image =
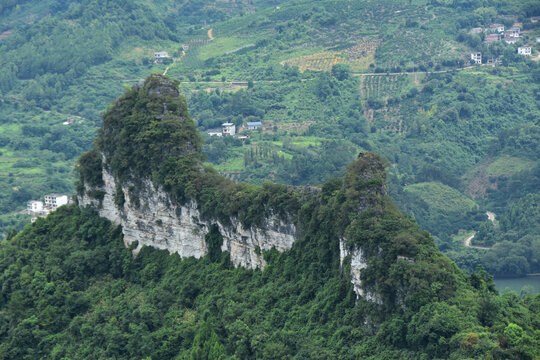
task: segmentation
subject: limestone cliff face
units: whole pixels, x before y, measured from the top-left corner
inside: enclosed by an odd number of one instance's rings
[[[362,270],[368,267],[368,262],[363,250],[361,247],[355,247],[349,248],[346,244],[345,239],[341,238],[339,243],[340,249],[340,265],[343,270],[345,267],[345,262],[349,257],[350,265],[350,276],[354,291],[358,298],[361,297],[369,301],[379,303],[381,302],[379,298],[373,292],[366,289],[362,284],[361,275]]]
[[[217,225],[223,238],[222,251],[229,251],[231,262],[236,266],[242,266],[249,269],[262,269],[266,265],[261,251],[274,248],[281,252],[289,250],[299,235],[298,227],[292,223],[287,223],[275,216],[265,219],[263,227],[244,228],[239,220],[232,218],[229,224],[224,224],[219,221],[202,219],[196,202],[192,201],[183,205],[176,205],[168,194],[148,180],[143,181],[143,187],[138,191],[139,205],[132,203],[128,184],[120,187],[124,195],[125,202],[121,208],[117,207],[114,200],[118,182],[107,167],[104,158],[102,173],[103,186],[96,189],[86,184],[84,192],[77,199],[81,206],[91,205],[97,209],[100,215],[121,226],[126,247],[134,244],[138,245],[133,251],[135,256],[143,246],[149,246],[179,254],[183,258],[191,257],[200,258],[207,254],[207,245],[204,237],[210,230],[210,226]],[[342,237],[339,241],[340,251],[340,265],[346,269],[345,262],[350,261],[350,279],[357,296],[372,302],[381,303],[372,289],[366,289],[362,284],[361,273],[368,265],[367,257],[361,247],[350,247],[346,245],[346,240]],[[98,200],[89,195],[95,189],[103,192],[103,200]]]
[[[125,245],[138,244],[133,254],[137,254],[142,246],[150,246],[160,249],[167,250],[171,253],[177,253],[182,257],[192,257],[199,258],[205,255],[207,251],[205,236],[213,224],[217,225],[223,238],[222,251],[229,251],[232,263],[236,266],[242,266],[250,269],[263,268],[265,264],[261,251],[274,248],[279,251],[285,251],[291,248],[295,240],[297,232],[296,226],[291,223],[286,223],[274,216],[266,219],[263,228],[253,227],[245,229],[237,219],[231,219],[230,224],[223,224],[218,221],[210,221],[202,220],[196,203],[192,202],[184,205],[175,205],[171,200],[168,194],[156,187],[148,180],[143,182],[142,188],[138,193],[140,200],[139,207],[132,203],[126,186],[121,187],[126,201],[120,209],[115,205],[114,197],[117,187],[117,182],[109,170],[104,168],[102,174],[104,186],[99,190],[105,192],[102,201],[96,200],[88,195],[93,189],[87,187],[85,192],[77,199],[82,206],[91,205],[97,208],[101,216],[106,218],[122,226]]]
[[[153,185],[151,181],[146,180],[138,195],[141,200],[139,206],[131,202],[128,186],[121,187],[126,201],[120,209],[115,205],[114,197],[117,187],[117,182],[111,172],[104,166],[102,172],[103,186],[99,189],[105,193],[101,201],[88,196],[92,189],[87,186],[84,192],[78,199],[80,206],[94,206],[102,217],[122,226],[125,246],[138,245],[133,251],[135,256],[143,246],[149,246],[175,253],[185,258],[190,257],[200,258],[206,255],[207,251],[205,236],[209,231],[211,225],[216,224],[223,238],[222,251],[229,252],[232,263],[236,266],[242,266],[249,269],[264,268],[265,264],[261,250],[270,250],[274,248],[281,252],[289,250],[298,236],[297,227],[291,223],[285,223],[276,217],[267,218],[263,228],[253,227],[245,229],[237,219],[231,219],[231,223],[225,225],[218,221],[202,221],[196,202],[178,206],[173,203],[168,194]],[[343,238],[339,241],[341,267],[349,258],[350,264],[350,278],[357,296],[373,302],[380,302],[373,292],[363,288],[361,278],[361,271],[369,265],[362,247],[349,248]]]

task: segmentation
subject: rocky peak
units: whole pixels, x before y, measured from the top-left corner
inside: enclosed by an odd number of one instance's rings
[[[209,253],[206,235],[217,230],[222,240],[221,251],[228,253],[233,264],[253,269],[265,267],[265,252],[274,249],[282,252],[291,249],[296,241],[309,241],[309,233],[317,230],[322,217],[329,216],[324,222],[329,248],[335,250],[343,268],[347,269],[357,295],[379,303],[383,300],[377,296],[373,282],[366,287],[362,275],[369,267],[368,256],[383,257],[388,253],[381,234],[365,242],[360,222],[370,210],[375,215],[374,224],[387,212],[387,195],[385,163],[379,156],[371,153],[361,153],[356,161],[350,164],[344,177],[332,180],[320,187],[296,187],[267,183],[262,186],[235,183],[217,174],[215,170],[202,166],[201,141],[196,128],[187,111],[186,103],[177,90],[177,83],[159,75],[151,75],[142,86],[135,86],[117,101],[103,116],[103,127],[93,149],[80,158],[78,166],[80,176],[78,188],[80,205],[96,207],[101,215],[122,226],[126,246],[136,244],[134,255],[145,245],[167,250],[183,257],[202,257]],[[384,261],[397,261],[397,257],[389,257]]]

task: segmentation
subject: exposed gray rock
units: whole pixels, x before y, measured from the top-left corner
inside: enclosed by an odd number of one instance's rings
[[[231,262],[236,266],[242,266],[249,269],[264,268],[265,264],[261,251],[274,248],[281,252],[289,250],[301,233],[294,224],[285,222],[276,216],[269,216],[261,227],[244,228],[238,219],[232,217],[226,225],[219,221],[202,219],[197,204],[192,202],[177,206],[168,194],[148,180],[143,181],[137,193],[138,205],[133,203],[129,192],[130,184],[124,184],[121,189],[124,195],[125,202],[120,210],[114,202],[117,182],[110,170],[104,165],[102,175],[104,186],[98,189],[90,189],[87,184],[83,195],[78,197],[80,206],[92,205],[98,210],[99,214],[122,227],[126,247],[137,244],[133,252],[135,257],[143,246],[150,246],[178,254],[184,258],[189,257],[202,258],[207,252],[205,237],[212,225],[217,225],[223,238],[222,251],[229,251]],[[339,243],[341,268],[344,268],[344,262],[346,258],[350,259],[350,276],[356,295],[372,302],[381,303],[380,298],[371,290],[363,286],[361,278],[362,270],[369,266],[362,247],[349,247],[343,237]],[[306,187],[300,189],[302,196],[308,198],[318,197],[321,188]],[[93,190],[102,190],[105,195],[101,201],[87,196]]]
[[[251,269],[262,268],[266,265],[260,250],[269,250],[273,248],[282,252],[290,249],[295,240],[297,231],[294,224],[287,224],[275,216],[266,219],[264,226],[260,228],[256,227],[244,228],[238,219],[231,219],[230,224],[225,225],[218,221],[209,221],[201,219],[197,204],[193,202],[179,206],[173,204],[168,194],[153,185],[151,181],[144,181],[138,196],[141,201],[138,207],[130,201],[129,186],[124,186],[122,190],[124,194],[125,202],[121,210],[117,208],[114,201],[114,195],[117,187],[115,177],[104,167],[103,176],[105,194],[101,204],[87,195],[89,189],[78,199],[81,206],[92,205],[98,209],[100,215],[123,227],[124,241],[126,247],[137,242],[138,246],[134,251],[135,255],[143,245],[167,250],[171,253],[177,253],[182,257],[191,257],[200,258],[207,253],[205,237],[209,230],[211,225],[216,224],[224,240],[221,250],[230,252],[231,262],[236,266],[241,266]]]
[[[366,290],[362,283],[361,277],[361,273],[363,269],[367,268],[368,263],[363,250],[361,247],[348,247],[345,239],[341,238],[339,242],[340,250],[340,263],[342,270],[344,267],[344,262],[346,257],[350,257],[350,270],[351,282],[353,285],[354,291],[359,299],[361,297],[366,300],[380,304],[382,301],[372,292]]]

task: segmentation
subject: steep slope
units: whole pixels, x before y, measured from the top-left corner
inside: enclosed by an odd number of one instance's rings
[[[108,109],[94,149],[79,159],[79,202],[92,205],[103,215],[122,225],[121,230],[86,207],[67,206],[31,225],[1,244],[0,357],[8,359],[60,358],[261,359],[454,358],[532,358],[539,353],[538,339],[531,337],[538,324],[539,295],[522,302],[513,294],[498,297],[485,271],[467,276],[437,250],[430,236],[397,211],[386,194],[384,163],[378,156],[364,152],[349,167],[344,177],[328,181],[319,190],[270,184],[255,186],[233,183],[201,165],[200,140],[173,81],[154,74],[142,85],[131,88]],[[248,247],[261,238],[254,235],[266,236],[252,263],[237,261],[232,244],[243,239]],[[292,236],[294,241],[286,248],[276,247],[275,218],[281,222],[276,231]],[[196,254],[175,246],[175,241],[191,241],[201,246]],[[180,231],[167,222],[196,227],[200,231]]]
[[[381,159],[371,154],[361,154],[343,179],[331,182],[333,193],[329,194],[317,188],[294,188],[268,183],[261,187],[236,184],[218,175],[211,169],[202,167],[201,141],[177,89],[177,83],[157,74],[149,77],[142,86],[135,86],[116,102],[103,117],[103,127],[92,151],[84,155],[79,162],[79,204],[94,205],[103,217],[122,225],[126,246],[136,243],[136,254],[144,244],[177,253],[182,257],[201,257],[209,252],[209,245],[205,243],[205,236],[214,229],[224,238],[220,250],[229,252],[234,265],[255,268],[264,266],[263,252],[274,248],[280,251],[289,250],[295,241],[305,237],[307,225],[312,221],[312,214],[302,214],[302,209],[310,204],[317,207],[328,206],[344,216],[336,228],[328,229],[328,236],[339,242],[341,266],[351,264],[350,271],[357,295],[363,295],[369,286],[369,299],[383,303],[375,278],[363,285],[359,272],[368,266],[368,256],[378,255],[385,250],[390,253],[380,265],[386,266],[400,258],[417,257],[416,246],[427,245],[425,234],[411,239],[410,248],[391,251],[376,239],[361,239],[366,229],[357,228],[366,221],[364,213],[369,211],[369,216],[397,217],[393,220],[401,222],[387,195],[384,167]],[[456,287],[453,279],[440,272],[433,277],[442,281],[448,295]],[[397,295],[391,291],[389,301],[401,301],[408,295],[404,286],[402,294]],[[441,270],[456,271],[452,265],[446,264]],[[428,254],[421,262],[431,258],[434,254]]]

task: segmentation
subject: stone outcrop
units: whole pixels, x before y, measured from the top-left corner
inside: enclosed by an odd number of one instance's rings
[[[242,266],[249,269],[262,269],[266,265],[261,251],[274,248],[281,252],[289,250],[299,235],[296,225],[273,216],[266,219],[262,227],[244,228],[238,219],[230,219],[230,223],[224,224],[219,221],[202,219],[197,205],[194,201],[181,205],[175,204],[167,193],[157,187],[149,180],[145,180],[137,195],[140,204],[133,203],[129,191],[129,184],[119,188],[116,179],[104,164],[102,171],[103,186],[98,189],[85,185],[85,191],[77,199],[81,206],[91,205],[97,209],[100,215],[121,226],[126,247],[136,244],[134,255],[138,253],[143,246],[149,246],[179,254],[183,258],[191,257],[200,258],[207,254],[207,246],[204,236],[209,232],[212,225],[216,224],[224,240],[220,250],[229,252],[231,261],[236,266]],[[362,283],[361,272],[369,265],[362,247],[349,247],[342,237],[339,242],[341,267],[345,269],[345,262],[350,262],[350,279],[357,297],[361,297],[371,302],[380,303],[380,299],[372,291],[366,290]],[[126,202],[119,208],[115,203],[115,194],[118,189],[122,190]],[[303,191],[308,196],[315,196],[320,192],[320,188],[306,187]],[[92,197],[93,190],[98,190],[104,194],[101,201]]]
[[[114,200],[117,189],[117,181],[105,165],[102,171],[103,186],[99,190],[105,193],[101,201],[88,195],[94,190],[87,186],[83,194],[78,199],[80,206],[92,205],[98,210],[99,214],[122,227],[126,247],[136,244],[134,255],[138,253],[143,246],[149,246],[175,253],[185,258],[190,257],[200,258],[206,255],[207,251],[205,236],[210,230],[210,226],[216,224],[223,238],[222,251],[229,252],[232,263],[236,266],[242,266],[249,269],[264,268],[265,264],[262,251],[274,248],[281,252],[289,250],[298,236],[297,227],[274,216],[266,219],[263,227],[252,227],[245,229],[237,219],[231,219],[230,224],[224,224],[219,221],[202,220],[196,203],[192,202],[182,205],[174,204],[167,193],[157,187],[149,180],[145,180],[138,196],[140,204],[133,203],[127,186],[121,187],[125,200],[122,207],[118,208]],[[376,303],[381,302],[374,293],[365,289],[362,284],[361,271],[369,265],[362,247],[349,248],[346,244],[346,240],[342,238],[339,242],[340,248],[340,262],[343,269],[346,261],[350,261],[350,278],[357,296]],[[307,188],[308,192],[318,193],[320,188]]]
[[[83,206],[93,205],[102,216],[121,226],[126,247],[136,245],[133,251],[135,256],[143,246],[150,246],[178,254],[182,257],[203,257],[209,252],[206,235],[217,228],[223,240],[220,250],[229,252],[232,264],[250,269],[262,268],[266,265],[262,251],[274,249],[281,252],[289,250],[301,235],[302,226],[308,227],[308,221],[300,216],[302,205],[312,201],[321,201],[324,196],[320,187],[280,188],[280,194],[262,193],[261,197],[252,197],[250,201],[263,202],[254,206],[244,203],[242,210],[208,209],[214,204],[226,205],[219,201],[212,202],[203,196],[221,196],[200,190],[207,185],[210,190],[214,185],[231,202],[236,198],[227,192],[234,187],[232,182],[225,184],[210,171],[206,173],[203,165],[202,142],[196,128],[187,111],[187,104],[179,93],[176,82],[158,74],[153,74],[144,83],[129,90],[103,115],[103,126],[94,148],[79,159],[78,203]],[[350,164],[344,178],[327,186],[328,196],[338,189],[341,197],[335,199],[334,210],[338,212],[342,202],[350,214],[358,214],[368,209],[380,209],[387,194],[384,163],[376,154],[360,153],[358,159]],[[373,289],[366,289],[361,280],[362,271],[368,266],[362,247],[346,247],[346,240],[340,239],[341,266],[349,268],[351,280],[357,296],[377,302]],[[341,214],[340,233],[344,233],[349,214]],[[254,217],[258,225],[243,226],[252,223]],[[244,210],[251,212],[248,219]],[[211,254],[215,250],[213,241]]]
[[[362,283],[361,276],[361,271],[368,267],[368,262],[362,248],[360,247],[353,247],[351,248],[346,245],[346,239],[341,238],[339,242],[340,252],[340,265],[343,271],[345,267],[345,261],[350,261],[350,274],[349,274],[354,291],[358,298],[361,297],[372,302],[381,303],[380,299],[372,292],[366,290]]]
[[[223,238],[222,251],[229,251],[232,263],[236,266],[241,266],[251,269],[262,268],[266,265],[262,255],[262,250],[270,250],[274,248],[279,251],[285,251],[291,248],[297,235],[297,230],[294,224],[286,223],[274,216],[266,219],[263,228],[253,227],[245,229],[237,219],[231,219],[230,224],[223,224],[218,221],[210,221],[201,219],[197,204],[193,202],[182,205],[176,205],[170,199],[169,195],[146,180],[138,194],[140,201],[138,206],[133,203],[127,186],[121,188],[124,194],[125,202],[120,209],[115,205],[114,197],[117,187],[117,182],[112,174],[104,167],[102,174],[104,186],[99,190],[105,192],[102,201],[89,197],[92,189],[87,188],[83,195],[78,198],[79,204],[83,206],[92,205],[98,209],[100,215],[122,226],[125,245],[138,244],[133,254],[137,254],[142,246],[149,246],[167,250],[171,253],[177,253],[182,257],[192,257],[199,258],[207,254],[207,247],[205,241],[205,236],[213,224],[217,225]]]

